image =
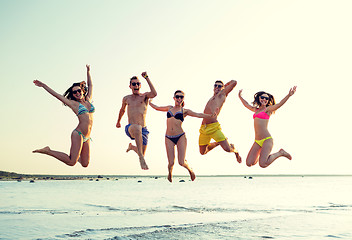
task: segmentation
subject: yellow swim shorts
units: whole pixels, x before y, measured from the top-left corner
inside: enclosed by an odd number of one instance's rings
[[[222,132],[221,129],[219,122],[209,124],[201,125],[199,132],[200,132],[199,141],[199,145],[202,146],[207,145],[210,143],[211,139],[213,139],[217,142],[220,142],[226,140],[226,138]]]

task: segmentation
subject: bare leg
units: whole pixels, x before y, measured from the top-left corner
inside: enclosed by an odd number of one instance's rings
[[[74,131],[71,135],[71,143],[70,156],[65,153],[57,151],[51,150],[48,146],[41,149],[34,150],[33,153],[39,153],[48,155],[53,157],[70,166],[74,166],[77,162],[80,156],[81,151],[83,143],[82,138],[78,133]]]
[[[259,159],[259,163],[260,167],[265,168],[272,164],[277,158],[281,157],[285,157],[289,159],[290,160],[292,159],[291,155],[282,149],[281,149],[277,152],[270,155],[269,155],[272,149],[273,145],[273,139],[267,139],[263,144],[261,153]]]
[[[167,138],[165,136],[165,143],[167,155],[168,161],[168,175],[167,180],[168,178],[169,182],[172,182],[172,172],[174,164],[175,156],[175,146],[173,142]]]
[[[218,146],[219,146],[219,143],[215,142],[211,142],[213,143],[208,143],[210,144],[206,145],[199,146],[199,150],[201,154],[201,155],[205,155],[206,154],[213,149]]]
[[[80,162],[83,167],[88,167],[90,159],[90,140],[89,140],[85,142],[84,142],[82,146],[80,157],[78,161],[79,162]]]
[[[229,144],[227,140],[225,140],[220,142],[219,141],[219,145],[227,152],[234,152],[236,156],[236,158],[239,164],[240,163],[242,162],[242,160],[238,152],[235,148],[233,144]]]
[[[137,150],[137,154],[138,154],[141,167],[144,170],[148,170],[148,167],[145,161],[143,153],[143,149],[142,130],[142,125],[132,124],[129,128],[128,130],[132,138],[136,138],[135,139]]]
[[[259,159],[259,155],[261,152],[261,147],[255,142],[254,142],[251,149],[250,150],[247,156],[246,163],[247,166],[249,167],[253,166],[257,163]]]
[[[132,145],[132,143],[129,143],[129,145],[126,151],[126,152],[130,152],[128,151],[132,150],[138,154],[138,150],[136,146]]]
[[[185,135],[183,135],[179,140],[177,144],[178,157],[178,161],[180,165],[187,169],[190,175],[191,180],[194,181],[196,177],[193,171],[188,164],[187,160],[185,159],[186,153],[187,144],[187,140]]]

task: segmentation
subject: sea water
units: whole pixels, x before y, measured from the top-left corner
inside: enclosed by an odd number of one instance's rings
[[[0,182],[0,239],[202,239],[352,239],[352,177],[267,177],[259,176],[252,179],[241,177],[198,177],[193,183],[186,178],[175,177],[173,183],[169,183],[165,178],[143,177],[129,177],[104,179],[99,181],[77,180],[39,180],[34,183],[10,181]]]

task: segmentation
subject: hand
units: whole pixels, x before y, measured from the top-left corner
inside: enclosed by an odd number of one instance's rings
[[[91,71],[90,70],[90,65],[86,64],[87,72]]]
[[[242,94],[243,89],[241,89],[240,91],[239,89],[239,93],[238,96],[241,97],[243,96],[241,96]]]
[[[118,128],[122,127],[121,126],[120,122],[117,122],[116,127]]]
[[[142,78],[143,76],[146,80],[148,77],[147,72],[142,72],[141,76],[142,74]]]
[[[36,86],[40,87],[44,87],[45,84],[38,80],[34,80],[33,82]]]
[[[296,91],[297,86],[294,86],[294,87],[290,89],[289,94],[289,96],[292,96]]]

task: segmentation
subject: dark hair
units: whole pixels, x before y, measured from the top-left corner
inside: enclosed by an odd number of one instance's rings
[[[176,92],[175,90],[174,97],[175,97],[177,93],[183,93],[181,94],[185,95],[183,91],[179,90],[177,90]],[[181,105],[181,107],[184,107],[185,103],[184,104],[184,100]]]
[[[221,83],[224,87],[224,83],[220,80],[218,80],[214,83]]]
[[[132,81],[133,80],[139,80],[137,76],[132,76],[130,79],[130,86]]]
[[[73,87],[79,86],[80,87],[82,91],[82,95],[85,97],[86,97],[88,90],[87,86],[86,88],[86,84],[83,80],[82,82],[76,83],[74,83],[68,90],[67,88],[66,92],[62,95],[68,99],[77,101],[77,100],[73,95],[72,91]]]
[[[269,98],[268,102],[266,106],[267,107],[271,105],[275,105],[275,100],[273,96],[273,95],[270,94],[263,91],[259,91],[261,92],[257,92],[254,96],[253,106],[254,105],[256,107],[260,107],[261,105],[259,98],[261,95],[266,94],[270,97]]]

